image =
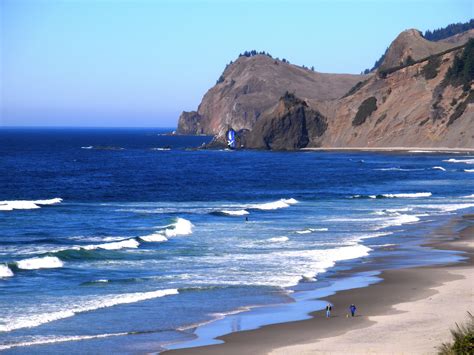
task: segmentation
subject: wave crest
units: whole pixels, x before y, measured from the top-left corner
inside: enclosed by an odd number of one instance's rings
[[[63,200],[60,198],[52,198],[54,199],[38,200],[8,200],[0,201],[0,211],[24,210],[33,209],[39,209],[43,205],[51,205],[61,203]]]
[[[289,206],[300,202],[293,198],[289,198],[291,199],[281,199],[277,201],[265,203],[257,204],[253,204],[248,207],[252,209],[265,210],[273,210],[277,209],[291,207]]]
[[[192,231],[193,225],[189,220],[182,218],[178,217],[175,222],[165,229],[164,233],[167,238],[174,237],[180,235],[187,235],[192,234]]]
[[[7,265],[1,264],[0,265],[0,278],[10,277],[14,276],[13,272],[12,271]]]
[[[21,260],[16,262],[16,264],[19,269],[30,270],[50,268],[59,268],[63,266],[63,262],[57,257],[51,256],[47,256],[45,257],[38,257]]]

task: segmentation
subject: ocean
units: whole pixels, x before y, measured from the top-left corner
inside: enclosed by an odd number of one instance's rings
[[[397,153],[300,151],[290,152],[208,150],[193,149],[211,140],[209,136],[168,136],[165,129],[131,129],[1,128],[0,138],[0,349],[8,353],[31,353],[158,352],[166,348],[213,343],[213,336],[234,330],[251,329],[264,324],[304,318],[307,312],[324,306],[323,302],[310,302],[309,296],[375,282],[377,273],[388,267],[402,267],[450,262],[463,257],[458,253],[431,249],[422,245],[434,230],[458,215],[474,211],[474,156],[464,153],[432,153],[420,151]],[[368,264],[368,274],[348,277],[347,271],[362,263]],[[299,314],[294,307],[303,304]]]

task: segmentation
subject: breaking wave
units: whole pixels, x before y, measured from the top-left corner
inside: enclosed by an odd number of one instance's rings
[[[464,169],[464,172],[473,173],[474,173],[474,169]]]
[[[99,249],[110,250],[118,250],[126,248],[137,248],[140,244],[136,239],[132,238],[133,239],[128,239],[120,241],[94,245],[90,245],[79,247],[80,249],[89,250]]]
[[[456,163],[474,164],[474,159],[458,159],[450,158],[452,159],[444,160],[443,161],[443,162]]]
[[[361,199],[368,199],[368,198],[372,199],[393,198],[413,198],[428,197],[432,196],[432,192],[421,192],[417,193],[407,193],[389,194],[367,195],[355,195],[350,198]]]
[[[415,168],[403,168],[395,167],[392,167],[388,168],[378,168],[373,170],[382,171],[421,171],[425,169]]]
[[[154,233],[149,235],[138,237],[142,240],[146,242],[165,242],[168,240],[167,237],[160,233]]]
[[[446,171],[446,169],[440,166],[436,166],[432,167],[433,170],[437,170]]]
[[[219,214],[230,216],[239,216],[248,215],[249,213],[247,210],[243,209],[239,210],[223,210],[216,213]]]
[[[57,204],[62,202],[62,198],[52,198],[54,199],[38,200],[18,200],[4,201],[0,201],[0,211],[22,210],[33,209],[39,209],[43,205],[50,205]]]
[[[298,202],[296,199],[292,198],[288,199],[281,199],[277,201],[265,203],[257,204],[252,204],[248,206],[248,208],[260,210],[273,210],[277,209],[290,207],[290,205],[297,204]]]
[[[182,218],[178,217],[174,223],[170,225],[165,229],[164,233],[167,238],[174,237],[180,235],[187,235],[192,234],[192,231],[193,225],[189,220]]]
[[[308,228],[306,229],[297,231],[294,233],[301,234],[308,234],[319,231],[319,232],[324,231],[328,231],[328,228]]]
[[[1,264],[0,265],[0,278],[10,277],[14,276],[13,272],[12,271],[7,265]]]
[[[21,260],[15,262],[16,266],[20,269],[27,270],[44,269],[49,268],[59,268],[63,266],[63,262],[59,258],[51,256],[44,257],[38,257]]]
[[[289,238],[285,236],[281,236],[283,237],[275,237],[267,239],[268,242],[274,243],[278,243],[285,242],[289,240]]]
[[[95,310],[123,304],[135,303],[141,301],[162,297],[170,295],[175,295],[179,293],[177,289],[163,289],[165,290],[160,290],[145,292],[106,295],[99,298],[77,301],[60,311],[54,311],[35,315],[19,316],[9,321],[4,324],[0,324],[0,332],[5,332],[23,328],[30,328],[54,321],[71,317],[79,313],[94,311]]]

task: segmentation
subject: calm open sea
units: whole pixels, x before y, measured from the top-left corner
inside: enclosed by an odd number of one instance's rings
[[[454,215],[474,210],[474,157],[465,154],[308,152],[206,151],[185,149],[210,141],[210,137],[165,136],[161,129],[0,129],[0,350],[15,353],[159,351],[165,344],[196,339],[195,327],[251,306],[294,303],[302,293],[322,287],[326,273],[348,268],[377,256],[391,255],[401,266],[445,262],[457,257],[453,253],[436,251],[419,246],[426,234]]]

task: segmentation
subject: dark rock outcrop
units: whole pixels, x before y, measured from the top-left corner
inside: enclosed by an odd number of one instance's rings
[[[177,134],[190,135],[205,134],[205,130],[202,126],[202,117],[195,111],[187,112],[183,111],[178,121]]]
[[[318,140],[324,133],[327,128],[327,120],[321,113],[309,107],[306,102],[296,97],[294,94],[286,93],[279,101],[277,107],[264,115],[256,124],[251,132],[244,137],[243,145],[248,148],[258,148],[278,150],[292,150],[307,147],[310,142],[314,146],[318,146]]]

